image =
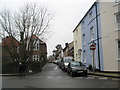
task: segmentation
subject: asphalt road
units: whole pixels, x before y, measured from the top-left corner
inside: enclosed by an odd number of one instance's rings
[[[74,77],[74,78],[69,76],[68,74],[60,69],[59,68],[57,65],[50,63],[49,63],[45,65],[42,72],[36,74],[32,74],[25,77],[11,76],[6,77],[2,77],[2,88],[118,88],[118,80],[113,78],[101,77],[92,76],[82,77]]]

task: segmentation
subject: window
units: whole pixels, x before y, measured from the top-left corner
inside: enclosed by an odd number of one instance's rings
[[[93,15],[92,10],[89,14],[89,19],[92,19]]]
[[[94,40],[94,30],[93,25],[90,29],[90,39],[93,40]]]
[[[82,28],[86,27],[85,26],[85,24],[83,20],[82,22]]]
[[[86,51],[84,49],[83,54],[83,63],[86,64]]]
[[[120,2],[120,0],[115,0],[115,4],[119,4]]]
[[[117,23],[120,22],[120,12],[117,12],[115,15],[115,19]]]
[[[83,34],[83,45],[85,45],[85,34]]]
[[[33,61],[39,61],[39,55],[33,55]]]
[[[75,41],[75,45],[77,48],[77,41]]]
[[[118,58],[120,58],[120,39],[118,42]]]
[[[39,50],[39,45],[40,47],[39,42],[39,41],[33,43],[34,47],[33,45],[33,50]]]
[[[17,47],[17,53],[19,53],[19,47]]]

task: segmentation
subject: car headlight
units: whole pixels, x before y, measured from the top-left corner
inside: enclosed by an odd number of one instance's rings
[[[83,69],[86,70],[87,70],[87,68]]]
[[[72,71],[76,71],[76,69],[72,68]]]
[[[64,63],[65,66],[68,66],[68,63]]]

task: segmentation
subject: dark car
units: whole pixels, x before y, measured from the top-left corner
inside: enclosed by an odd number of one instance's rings
[[[87,69],[85,65],[81,62],[77,61],[72,61],[74,62],[70,62],[68,65],[67,69],[67,73],[71,75],[72,76],[78,75],[82,75],[87,76]]]
[[[69,56],[68,56],[66,57],[65,57],[61,60],[60,67],[63,71],[67,71],[67,69],[69,62],[74,61],[73,57]]]

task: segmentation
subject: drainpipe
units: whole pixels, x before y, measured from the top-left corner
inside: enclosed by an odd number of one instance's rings
[[[101,71],[101,67],[100,58],[100,52],[99,39],[99,32],[98,23],[98,19],[97,6],[97,1],[95,5],[96,9],[96,20],[97,32],[97,41],[98,53],[98,57],[99,67],[99,71]]]

